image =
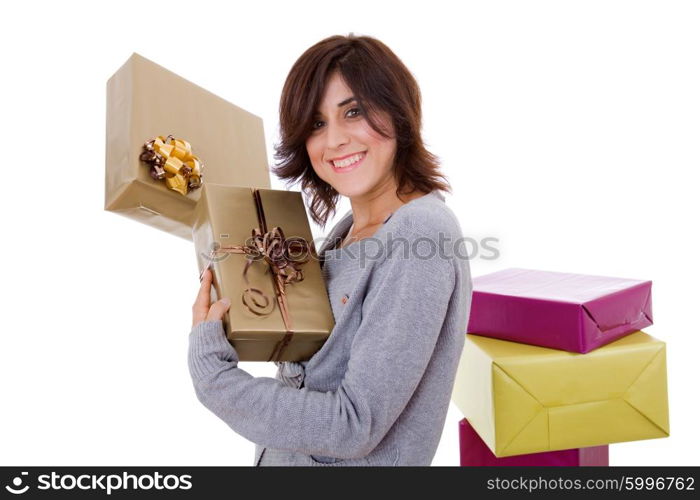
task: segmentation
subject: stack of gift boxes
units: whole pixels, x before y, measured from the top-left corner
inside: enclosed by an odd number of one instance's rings
[[[452,399],[465,417],[459,424],[461,466],[511,466],[603,466],[608,465],[608,445],[612,443],[667,437],[669,433],[665,344],[640,330],[652,324],[651,282],[607,277],[520,269],[508,269],[474,279],[471,311],[464,348],[459,365]]]
[[[212,301],[224,296],[232,299],[232,304],[223,322],[227,337],[243,361],[299,361],[309,359],[323,344],[333,328],[334,322],[301,193],[270,189],[270,183],[262,119],[188,81],[138,54],[133,54],[107,82],[107,105],[105,209],[194,242],[198,271],[211,268],[213,276]]]

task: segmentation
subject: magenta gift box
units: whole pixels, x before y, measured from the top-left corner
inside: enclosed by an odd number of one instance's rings
[[[474,278],[471,310],[467,332],[489,337],[580,353],[586,353],[652,324],[651,281],[646,281],[598,276],[521,269],[513,268]]]
[[[576,449],[562,450],[504,457],[500,458],[496,457],[465,418],[459,422],[460,455],[460,466],[609,466],[609,451],[607,445]]]

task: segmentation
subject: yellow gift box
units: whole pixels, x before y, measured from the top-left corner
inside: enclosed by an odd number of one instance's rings
[[[669,426],[665,344],[642,331],[638,331],[586,354],[574,353],[467,334],[457,374],[452,399],[480,436],[497,457],[602,445],[613,443],[664,437],[669,436]]]

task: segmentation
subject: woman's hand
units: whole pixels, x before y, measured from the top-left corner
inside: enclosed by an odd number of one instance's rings
[[[193,319],[192,328],[205,321],[209,321],[222,320],[224,315],[230,307],[230,300],[227,298],[223,298],[215,303],[211,304],[210,291],[212,280],[212,275],[211,271],[208,267],[204,273],[199,291],[193,306],[192,307]]]

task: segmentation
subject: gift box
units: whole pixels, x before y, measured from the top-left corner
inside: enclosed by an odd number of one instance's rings
[[[192,154],[201,162],[201,181],[231,185],[268,188],[270,184],[262,119],[222,99],[141,56],[135,53],[107,82],[106,144],[105,209],[123,215],[184,238],[191,240],[194,209],[201,195],[201,187],[180,193],[167,185],[165,179],[152,178],[150,166],[141,159],[144,144],[160,136],[169,136],[189,142]],[[167,165],[171,169],[180,170],[183,157],[170,160],[178,165]]]
[[[643,332],[638,331],[586,354],[580,354],[467,334],[456,377],[452,399],[491,451],[498,457],[603,445],[612,443],[664,437],[669,436],[665,344]]]
[[[306,361],[321,348],[334,326],[333,314],[316,252],[301,193],[292,191],[246,188],[205,183],[202,189],[202,197],[195,210],[193,236],[200,272],[209,266],[213,273],[212,301],[224,296],[230,298],[231,305],[223,322],[227,337],[236,350],[241,361]]]
[[[597,276],[519,269],[508,269],[473,279],[472,305],[467,332],[490,337],[581,353],[585,353],[652,324],[651,281],[645,281]]]
[[[527,454],[500,458],[496,457],[465,418],[459,421],[460,459],[460,466],[609,466],[609,450],[607,445],[584,448],[573,449]]]

